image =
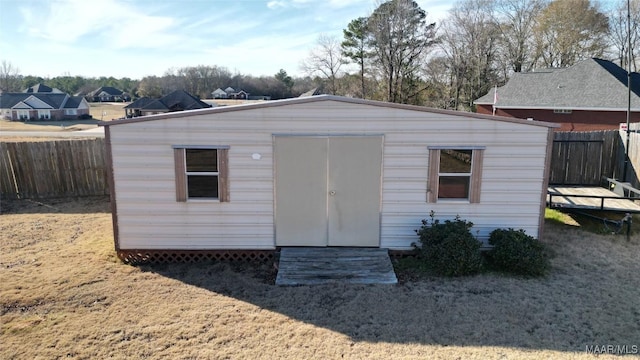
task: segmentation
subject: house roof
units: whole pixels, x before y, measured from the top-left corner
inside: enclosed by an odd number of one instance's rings
[[[112,96],[121,96],[124,92],[114,87],[107,86],[103,86],[87,94],[89,96],[96,96],[104,92]]]
[[[81,96],[71,96],[66,102],[64,105],[64,108],[67,109],[74,108],[78,108],[83,100],[84,98]]]
[[[540,71],[521,73],[515,73],[505,85],[497,89],[497,97],[496,108],[559,109],[588,110],[626,110],[628,98],[627,85],[627,73],[624,69],[609,61],[595,58],[591,58],[580,62],[570,67],[559,69],[547,69]],[[632,109],[640,110],[640,74],[632,72]],[[474,101],[476,105],[493,105],[495,88],[487,94]]]
[[[152,99],[145,97],[139,99],[124,107],[126,109],[136,109],[152,111],[158,111],[189,110],[207,108],[212,106],[200,100],[188,93],[182,90],[177,90],[159,99]]]
[[[504,122],[526,124],[534,126],[539,126],[551,128],[560,127],[556,124],[540,121],[531,121],[507,117],[486,115],[474,113],[458,111],[437,109],[413,105],[408,105],[377,101],[351,98],[332,95],[320,95],[316,96],[302,97],[286,99],[224,107],[218,107],[182,112],[167,113],[133,118],[128,119],[114,120],[107,122],[98,123],[103,126],[108,126],[156,120],[213,114],[229,112],[249,110],[309,103],[333,101],[337,102],[372,106],[405,110],[465,117]]]
[[[148,97],[141,97],[124,107],[124,109],[140,109],[155,100]]]
[[[69,96],[64,93],[4,93],[0,95],[0,108],[4,109],[8,109],[13,107],[19,103],[23,102],[31,97],[37,98],[39,100],[45,103],[50,107],[56,109],[60,109],[65,103],[65,99]],[[38,107],[31,106],[32,108],[37,109]],[[71,107],[65,106],[67,108]]]
[[[32,86],[28,88],[23,91],[25,93],[61,93],[63,92],[58,89],[49,87],[41,83]]]
[[[315,87],[310,90],[299,95],[299,97],[304,97],[315,96],[320,95],[324,93],[323,89],[320,87]]]

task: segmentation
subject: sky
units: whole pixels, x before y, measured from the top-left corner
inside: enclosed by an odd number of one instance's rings
[[[201,65],[225,67],[234,74],[261,76],[272,76],[283,68],[289,75],[304,76],[299,64],[317,43],[319,35],[334,36],[341,40],[343,30],[352,19],[369,15],[381,0],[0,0],[0,59],[8,62],[19,70],[19,74],[49,78],[59,76],[108,77],[140,79],[151,75],[162,76],[168,69]],[[446,16],[452,2],[448,0],[416,0],[420,7],[428,13],[426,21],[439,23]]]

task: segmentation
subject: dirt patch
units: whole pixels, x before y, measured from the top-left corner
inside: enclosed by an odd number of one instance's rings
[[[591,345],[640,346],[640,277],[640,237],[627,242],[623,236],[590,234],[578,228],[547,223],[545,240],[555,252],[552,273],[545,279],[524,279],[493,274],[457,279],[431,278],[419,280],[409,279],[399,286],[339,285],[280,287],[272,285],[273,264],[252,265],[219,263],[173,264],[135,267],[122,264],[114,255],[109,204],[106,198],[1,201],[0,224],[0,359],[44,358],[314,358],[387,359],[391,358],[472,359],[559,359],[594,358],[584,352]]]

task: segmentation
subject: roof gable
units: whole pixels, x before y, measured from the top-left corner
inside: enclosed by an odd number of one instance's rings
[[[177,90],[159,99],[141,98],[124,107],[126,109],[137,109],[151,111],[173,111],[208,108],[212,106],[196,98],[190,94],[182,90]]]
[[[88,94],[90,96],[99,96],[103,95],[112,96],[121,96],[124,92],[114,87],[108,86],[103,86],[93,91]]]
[[[378,101],[349,98],[332,95],[320,95],[316,96],[278,100],[246,104],[224,107],[218,107],[202,109],[185,112],[176,112],[168,114],[160,114],[120,120],[114,120],[107,122],[98,123],[103,126],[110,126],[131,123],[188,117],[229,112],[241,111],[288,106],[297,104],[329,102],[336,102],[397,109],[409,111],[415,111],[473,118],[502,122],[525,124],[532,126],[539,126],[551,128],[558,127],[560,125],[539,121],[531,121],[498,116],[485,115],[467,112],[429,108],[420,106],[391,103]]]
[[[541,71],[513,74],[512,78],[504,86],[497,88],[497,97],[496,108],[528,108],[551,109],[588,109],[611,110],[623,110],[627,108],[627,72],[612,62],[595,58],[582,61],[570,67],[561,69],[548,69]],[[632,108],[640,110],[640,74],[632,72]],[[493,105],[495,89],[491,89],[488,93],[475,101],[475,105]]]
[[[60,109],[64,106],[66,101],[69,97],[66,93],[4,93],[0,95],[0,108],[6,109],[15,107],[19,103],[23,103],[19,106],[28,106],[28,108],[37,109]]]
[[[55,108],[53,106],[42,99],[40,97],[31,95],[32,96],[30,96],[21,102],[29,106],[34,109],[51,109]]]
[[[25,93],[62,93],[62,91],[56,88],[52,88],[41,83],[32,86],[28,88],[23,91]]]
[[[84,109],[88,108],[88,104],[87,104],[85,99],[81,96],[72,96],[74,97],[69,97],[69,98],[64,105],[65,110],[66,109]]]

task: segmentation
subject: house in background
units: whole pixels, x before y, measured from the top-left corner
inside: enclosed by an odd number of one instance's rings
[[[628,99],[627,71],[610,61],[594,58],[582,61],[570,67],[557,69],[549,69],[524,73],[515,73],[505,85],[497,89],[497,97],[492,89],[485,95],[476,100],[477,112],[481,114],[493,114],[495,109],[495,115],[560,123],[562,131],[580,131],[618,129],[620,123],[625,123]],[[640,74],[632,72],[631,107],[631,122],[640,122]]]
[[[192,95],[182,90],[177,90],[159,99],[153,99],[146,97],[139,98],[130,104],[124,107],[125,111],[125,116],[128,118],[149,115],[171,112],[207,108],[211,107],[212,105],[205,103]]]
[[[438,219],[452,219],[457,215],[474,223],[473,231],[485,242],[492,230],[506,227],[521,228],[534,237],[541,236],[546,202],[548,174],[554,124],[326,95],[155,115],[141,118],[104,122],[116,252],[123,261],[138,261],[154,257],[177,258],[186,254],[218,254],[231,251],[243,254],[289,246],[379,247],[394,250],[410,250],[417,239],[415,231],[433,209]]]
[[[103,86],[87,94],[85,97],[87,101],[94,102],[122,102],[131,101],[131,96],[127,93],[114,87]]]
[[[229,99],[246,100],[249,98],[249,94],[243,90],[236,91],[233,87],[228,87],[224,90],[219,88],[215,90],[211,94],[213,99]]]
[[[47,88],[52,90],[52,91],[44,92],[0,93],[0,113],[4,119],[16,121],[43,120],[54,120],[75,119],[90,118],[90,107],[86,100],[80,96],[70,96],[69,94],[53,91],[57,89]]]
[[[52,88],[43,84],[39,83],[37,84],[32,86],[28,88],[23,91],[25,93],[63,93],[62,91],[56,88]]]

